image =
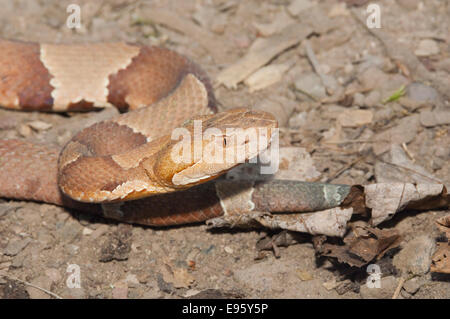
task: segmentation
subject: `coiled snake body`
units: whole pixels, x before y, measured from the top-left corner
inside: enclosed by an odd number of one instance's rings
[[[214,163],[194,155],[190,161],[176,162],[171,155],[178,142],[170,136],[175,128],[183,128],[192,135],[191,144],[199,143],[204,150],[213,140],[199,139],[195,132],[195,120],[201,121],[203,134],[209,127],[218,129],[213,142],[245,150],[245,159],[256,155],[262,148],[254,149],[248,140],[228,145],[239,133],[226,133],[228,128],[240,128],[246,130],[263,128],[269,131],[263,138],[269,143],[277,123],[272,114],[246,109],[234,109],[216,114],[216,105],[210,82],[204,72],[190,60],[170,50],[122,43],[67,45],[39,44],[0,40],[0,106],[12,109],[28,111],[84,111],[114,106],[125,113],[82,130],[61,150],[54,146],[34,144],[19,140],[0,140],[0,197],[18,199],[42,201],[90,212],[102,212],[107,216],[130,222],[151,225],[167,225],[200,221],[223,214],[223,208],[211,183],[193,187],[215,178],[237,165],[239,161]]]

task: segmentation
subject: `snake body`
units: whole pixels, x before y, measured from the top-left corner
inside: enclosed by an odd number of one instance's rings
[[[275,118],[269,113],[241,108],[218,113],[212,87],[208,78],[201,68],[187,58],[167,49],[122,43],[110,43],[67,45],[42,44],[0,40],[0,106],[25,111],[49,111],[54,112],[87,111],[105,107],[116,107],[122,112],[127,112],[111,119],[97,123],[79,132],[61,150],[56,146],[34,144],[19,140],[0,140],[0,197],[48,202],[86,211],[102,212],[109,217],[147,225],[171,225],[204,220],[222,214],[223,208],[211,184],[195,187],[219,176],[240,163],[241,161],[212,163],[194,155],[190,161],[177,162],[172,156],[174,149],[179,146],[179,141],[172,138],[173,129],[181,128],[192,136],[192,150],[198,145],[204,151],[214,143],[224,145],[225,149],[233,147],[244,151],[246,159],[255,156],[268,145],[277,125]],[[237,136],[255,128],[267,130],[267,134],[260,134],[264,147],[253,148],[249,141],[230,143],[239,140]],[[214,127],[217,133],[207,141],[199,136],[195,126],[196,121],[202,121],[201,134]],[[228,133],[228,128],[239,128],[244,131]]]

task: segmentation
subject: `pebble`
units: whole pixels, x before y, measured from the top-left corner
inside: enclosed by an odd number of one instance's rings
[[[404,247],[398,254],[394,256],[393,263],[395,267],[407,273],[411,273],[415,275],[421,275],[426,274],[429,270],[433,253],[435,248],[435,243],[434,239],[427,235],[423,235],[415,238],[408,242]]]
[[[31,128],[27,125],[21,125],[18,130],[20,135],[24,137],[26,137],[30,136],[32,132]]]
[[[439,94],[434,88],[418,82],[414,82],[407,86],[406,91],[406,96],[410,99],[416,102],[433,102],[438,100],[439,98]]]
[[[402,7],[406,9],[411,11],[413,10],[417,10],[418,6],[421,1],[422,0],[397,0],[397,3]]]
[[[77,255],[79,251],[79,249],[80,247],[76,245],[72,244],[69,244],[66,246],[66,250],[70,255],[74,256],[72,255]]]
[[[381,277],[380,288],[374,287],[370,288],[365,284],[361,285],[360,290],[360,294],[363,299],[391,299],[397,287],[398,283],[398,279],[393,276]]]
[[[290,117],[289,122],[289,127],[295,129],[303,127],[307,122],[307,112],[300,112]]]
[[[86,298],[86,294],[83,288],[65,288],[63,292],[61,294],[62,297],[66,299],[84,299]]]
[[[46,276],[51,279],[51,281],[55,283],[60,281],[62,277],[58,269],[54,268],[49,268],[45,270],[45,272]]]
[[[301,12],[311,8],[311,7],[315,5],[314,3],[309,0],[293,0],[287,9],[290,14],[294,16],[296,16],[301,13]]]
[[[295,81],[295,88],[299,91],[313,97],[317,99],[321,99],[326,97],[326,91],[323,85],[319,76],[314,73],[310,73],[302,76]]]
[[[407,281],[403,284],[403,289],[410,294],[414,294],[419,290],[422,285],[424,285],[425,281],[422,277],[415,277]]]
[[[374,107],[380,103],[381,99],[381,95],[379,91],[375,90],[373,90],[365,97],[364,101],[364,105],[369,108]]]
[[[42,131],[50,129],[52,126],[52,124],[41,121],[33,121],[26,124],[29,126],[34,130],[38,131]]]
[[[135,287],[139,285],[139,281],[136,275],[134,274],[128,274],[125,279],[125,281],[129,286],[130,287]]]
[[[227,246],[225,246],[224,249],[225,252],[229,254],[232,254],[233,253],[233,249],[231,247]]]
[[[353,105],[358,106],[364,106],[365,102],[365,98],[363,94],[359,93],[355,93],[353,96]]]
[[[10,241],[4,251],[4,254],[8,256],[14,256],[16,255],[26,247],[32,240],[32,239],[28,237],[20,240],[16,240]]]
[[[128,295],[128,285],[127,283],[123,281],[118,281],[120,282],[115,283],[112,291],[112,295],[113,299],[127,299]]]
[[[414,52],[415,55],[418,56],[422,57],[434,55],[438,54],[440,51],[439,47],[435,41],[431,39],[423,39],[425,40],[421,40],[417,48]]]
[[[87,227],[84,227],[82,233],[82,234],[86,236],[91,235],[94,231],[91,229]]]

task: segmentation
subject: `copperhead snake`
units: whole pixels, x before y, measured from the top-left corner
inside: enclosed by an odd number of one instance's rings
[[[278,124],[272,114],[243,108],[217,113],[216,103],[210,81],[201,68],[187,58],[167,49],[123,43],[109,43],[66,45],[42,44],[0,40],[0,105],[6,108],[24,111],[64,112],[71,111],[86,111],[107,107],[117,107],[123,114],[105,121],[97,123],[79,132],[61,150],[56,146],[34,144],[23,140],[0,140],[0,197],[13,199],[41,201],[89,212],[97,212],[123,221],[148,225],[171,225],[201,221],[223,214],[224,208],[213,185],[206,182],[223,174],[241,162],[210,163],[194,155],[189,162],[175,162],[171,155],[178,142],[170,137],[174,129],[183,127],[194,136],[191,142],[194,149],[197,136],[194,131],[195,120],[201,121],[203,133],[209,128],[218,128],[221,133],[232,127],[245,129],[266,128],[268,133],[263,138],[267,147]],[[258,154],[248,141],[226,145],[240,133],[222,133],[214,136],[214,143],[223,143],[223,147],[239,147],[244,150],[246,159]],[[200,148],[205,149],[212,140],[200,140]]]

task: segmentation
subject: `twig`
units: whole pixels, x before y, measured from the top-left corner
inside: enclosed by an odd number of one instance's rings
[[[48,290],[41,287],[35,285],[26,281],[21,280],[15,277],[10,276],[8,275],[0,274],[0,276],[2,276],[7,278],[11,280],[17,281],[21,283],[34,288],[42,291],[57,299],[63,299],[62,297]]]
[[[358,158],[346,165],[342,168],[339,170],[334,174],[327,179],[326,182],[327,183],[331,182],[332,180],[336,178],[340,175],[345,171],[352,167],[357,163],[366,157],[358,157]]]
[[[326,89],[329,94],[331,95],[333,94],[332,89],[328,84],[327,86],[327,82],[320,68],[320,65],[311,46],[310,42],[307,39],[303,42],[305,43],[306,53],[307,57],[311,64],[314,70],[319,77],[323,85]]]
[[[392,299],[397,299],[398,295],[399,295],[404,283],[405,283],[406,279],[403,277],[401,277],[397,287],[393,294]]]
[[[413,162],[415,162],[415,159],[413,155],[409,150],[407,147],[406,143],[403,142],[401,145],[406,154],[408,155]]]

